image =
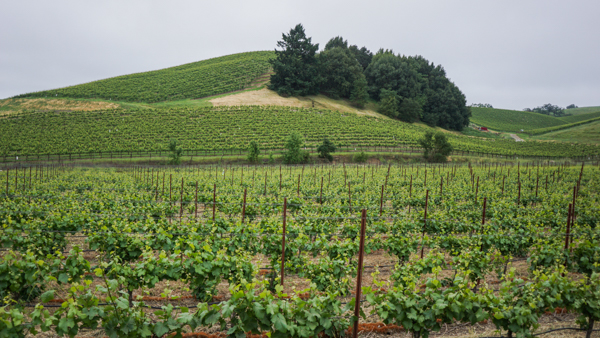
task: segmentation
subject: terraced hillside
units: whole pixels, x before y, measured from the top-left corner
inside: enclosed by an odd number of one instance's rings
[[[151,103],[204,97],[242,89],[249,85],[254,80],[270,70],[269,59],[273,57],[274,53],[270,51],[263,51],[234,54],[159,70],[121,76],[63,88],[19,95],[15,98],[47,98],[51,97],[64,98],[88,98],[133,102],[144,102]]]
[[[170,140],[178,140],[184,149],[203,150],[246,149],[251,140],[258,141],[262,149],[281,148],[287,136],[295,130],[303,134],[309,146],[319,144],[326,136],[339,146],[382,146],[415,145],[429,127],[404,123],[400,121],[316,108],[264,106],[217,107],[124,110],[120,109],[91,112],[23,112],[7,115],[0,119],[0,156],[51,154],[86,153],[95,152],[165,151]],[[597,146],[542,142],[516,142],[509,140],[476,138],[448,133],[451,142],[458,151],[473,151],[504,155],[556,156],[563,157],[599,154],[600,150]]]

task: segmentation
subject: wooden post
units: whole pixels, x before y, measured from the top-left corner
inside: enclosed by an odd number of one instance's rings
[[[284,198],[283,211],[283,219],[282,240],[282,249],[281,270],[281,284],[283,287],[284,283],[284,274],[285,254],[285,249],[286,229],[286,223],[287,203],[287,198]]]
[[[518,195],[517,204],[520,204],[521,190],[521,184],[522,183],[518,182]]]
[[[428,200],[428,196],[429,190],[426,190],[426,197],[424,213],[424,223],[422,235],[421,248],[420,258],[422,259],[423,258],[424,250],[424,237],[426,229],[427,222],[427,218]]]
[[[244,189],[243,201],[242,212],[242,224],[244,223],[245,217],[246,201],[247,189]]]
[[[300,182],[301,176],[299,173],[298,177],[297,190],[297,194],[299,197]]]
[[[266,197],[267,193],[267,171],[265,171],[265,175],[264,190],[264,194]]]
[[[9,192],[9,173],[10,169],[8,168],[7,167],[6,174],[6,192],[7,196]]]
[[[409,193],[409,197],[412,197],[412,185],[413,179],[411,174],[410,176],[410,182]]]
[[[443,193],[443,177],[444,176],[440,177],[440,198],[442,197]]]
[[[363,261],[364,255],[364,242],[366,223],[366,209],[362,210],[359,250],[358,268],[357,275],[355,295],[355,307],[354,316],[356,320],[353,327],[353,338],[357,338],[358,333],[358,329],[360,310],[360,304],[362,280]]]

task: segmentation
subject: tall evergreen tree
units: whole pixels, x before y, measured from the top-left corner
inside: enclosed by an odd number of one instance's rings
[[[367,82],[365,76],[361,73],[359,77],[353,82],[353,87],[350,98],[351,103],[356,107],[360,108],[364,108],[369,96],[367,90]]]
[[[312,44],[311,38],[306,36],[303,26],[298,23],[287,35],[282,33],[282,40],[277,42],[277,46],[283,50],[275,50],[276,58],[270,61],[273,67],[274,73],[270,79],[270,84],[269,88],[276,91],[281,95],[299,95],[303,96],[317,93],[319,89],[319,75],[316,54],[318,48],[318,44]]]

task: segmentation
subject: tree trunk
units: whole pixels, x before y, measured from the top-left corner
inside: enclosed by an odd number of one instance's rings
[[[512,338],[513,336],[513,332],[509,330],[508,331],[507,336],[508,338]]]
[[[591,338],[592,332],[593,332],[594,324],[595,321],[594,320],[591,316],[589,319],[589,322],[588,329],[586,333],[586,338]]]

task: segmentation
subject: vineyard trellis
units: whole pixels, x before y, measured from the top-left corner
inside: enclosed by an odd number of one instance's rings
[[[532,335],[544,313],[559,306],[578,315],[583,329],[591,334],[599,299],[598,201],[597,184],[600,172],[594,164],[545,163],[442,165],[354,165],[282,167],[272,166],[223,166],[90,168],[59,165],[6,171],[6,186],[0,189],[2,259],[0,285],[5,304],[0,311],[0,332],[16,336],[35,328],[71,336],[100,326],[108,336],[154,335],[161,336],[217,326],[232,336],[259,335],[306,337],[322,333],[332,336],[359,329],[355,306],[365,302],[371,310],[362,329],[411,331],[414,336],[425,336],[444,325],[459,322],[476,323],[486,319],[509,334]],[[350,278],[363,272],[357,266],[361,252],[367,261],[363,268],[375,270],[373,279],[352,293]],[[175,283],[177,292],[155,289],[160,281]],[[52,314],[43,309],[61,301]],[[294,291],[292,283],[301,283],[305,289]],[[168,305],[150,305],[159,298]],[[540,177],[548,182],[540,188]]]

